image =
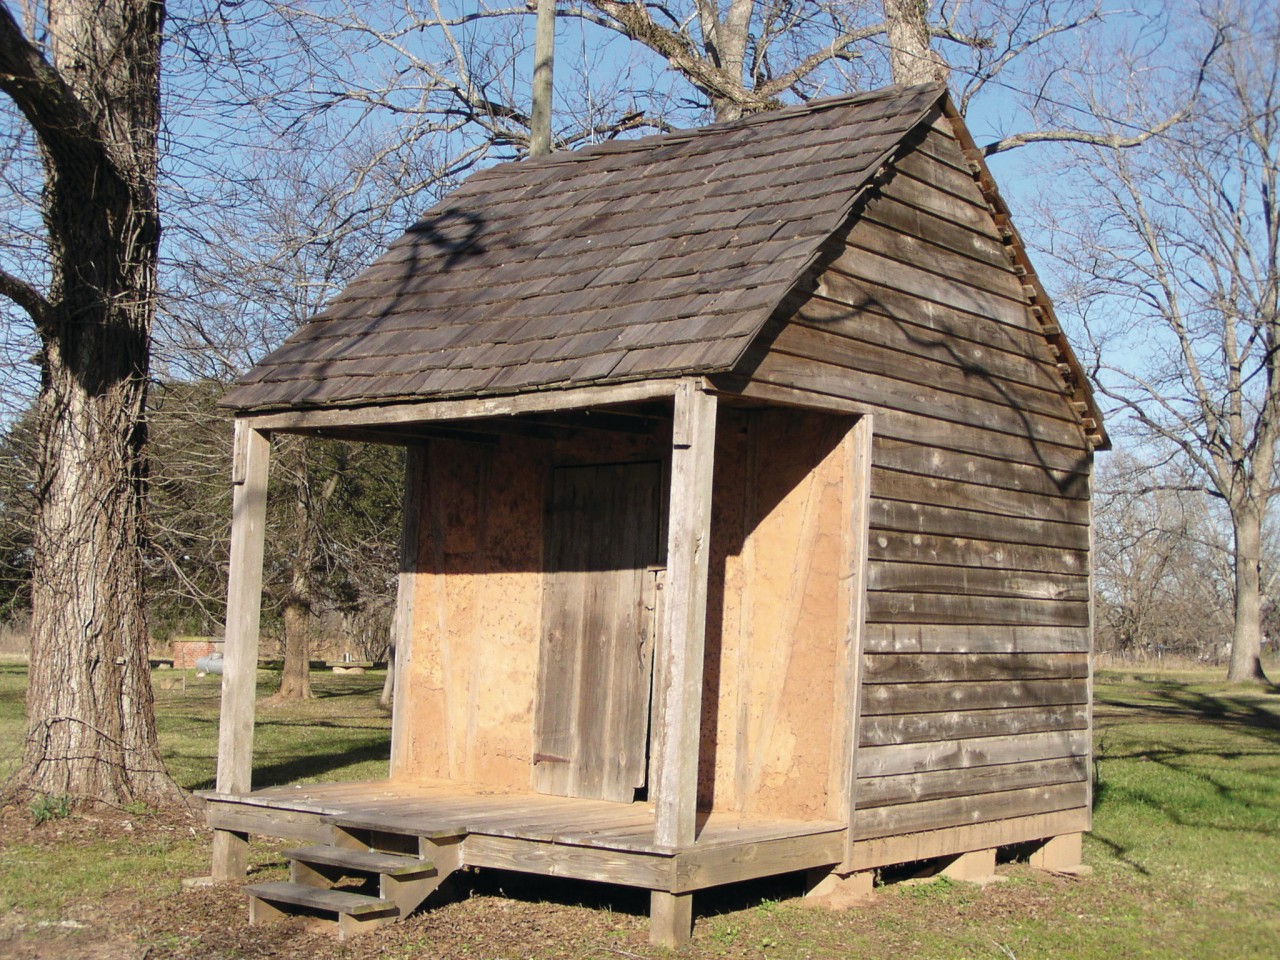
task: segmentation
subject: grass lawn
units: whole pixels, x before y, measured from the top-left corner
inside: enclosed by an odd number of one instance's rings
[[[1096,681],[1097,792],[1094,831],[1086,840],[1086,861],[1096,872],[1085,880],[1043,875],[1015,863],[1000,867],[1007,881],[982,888],[947,881],[883,887],[871,905],[841,915],[801,907],[796,881],[782,878],[699,895],[694,942],[683,956],[792,958],[883,957],[925,960],[956,958],[1269,958],[1276,957],[1280,940],[1280,695],[1256,689],[1232,690],[1205,672],[1124,673],[1107,670]],[[35,825],[29,811],[9,810],[0,837],[0,956],[104,960],[288,956],[305,958],[442,957],[590,957],[657,958],[667,953],[646,944],[645,897],[623,890],[498,875],[469,875],[469,896],[345,944],[294,923],[265,928],[245,926],[243,899],[229,886],[183,890],[180,880],[207,872],[209,839],[197,820],[136,810],[52,819]],[[255,783],[382,777],[386,766],[389,721],[376,704],[382,675],[316,675],[317,700],[298,706],[260,708],[255,749]],[[165,759],[180,784],[192,789],[210,785],[216,752],[217,680],[159,672],[158,713]],[[0,774],[12,766],[21,741],[24,667],[0,662]],[[281,875],[280,845],[253,843],[255,870],[264,877]]]

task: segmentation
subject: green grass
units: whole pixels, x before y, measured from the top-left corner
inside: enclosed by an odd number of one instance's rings
[[[1231,689],[1210,673],[1101,672],[1096,681],[1097,786],[1094,830],[1086,840],[1086,860],[1095,876],[1080,880],[1049,877],[1014,864],[1004,869],[1009,881],[984,888],[949,881],[883,887],[873,905],[844,915],[804,909],[775,886],[727,905],[702,897],[694,944],[681,954],[694,957],[832,958],[892,956],[897,960],[1115,958],[1271,958],[1280,939],[1280,695],[1257,688]],[[180,879],[207,872],[208,837],[185,826],[141,831],[142,842],[125,835],[96,836],[81,816],[49,821],[0,845],[0,913],[53,918],[89,908],[104,889],[118,896],[172,896],[175,911],[181,911]],[[644,920],[635,913],[540,903],[541,886],[528,906],[512,905],[499,911],[484,897],[446,909],[444,921],[424,916],[377,935],[382,956],[411,955],[413,943],[433,943],[441,955],[560,957],[637,956],[657,960],[665,954],[644,943]],[[382,675],[315,675],[317,699],[306,704],[259,708],[255,757],[256,784],[382,777],[386,769],[388,721],[376,702]],[[208,787],[214,767],[218,694],[217,679],[172,674],[156,696],[165,761],[184,788]],[[13,762],[21,740],[23,669],[0,663],[0,769]],[[276,848],[255,842],[252,855],[260,866],[279,860]],[[180,956],[201,956],[200,934],[186,931]],[[332,953],[307,953],[307,957],[367,956],[335,945]],[[151,943],[179,933],[176,927],[151,929]],[[519,925],[557,924],[533,939]],[[264,673],[263,696],[274,678]]]

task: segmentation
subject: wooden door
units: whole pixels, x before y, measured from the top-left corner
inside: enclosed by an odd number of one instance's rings
[[[659,561],[662,464],[645,462],[555,468],[546,521],[545,553],[546,571],[535,725],[535,789],[546,794],[628,801],[645,785],[653,646],[654,577],[650,568]]]

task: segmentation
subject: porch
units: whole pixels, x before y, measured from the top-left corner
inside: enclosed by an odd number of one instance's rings
[[[429,885],[414,892],[419,903],[455,870],[467,866],[610,883],[651,890],[655,941],[675,943],[687,938],[692,891],[722,884],[834,865],[844,857],[845,826],[837,822],[743,817],[725,813],[699,813],[694,843],[675,848],[655,840],[656,816],[651,802],[622,803],[493,789],[447,781],[386,781],[278,786],[244,793],[204,793],[208,826],[246,840],[249,835],[269,836],[309,845],[289,852],[296,884],[268,884],[247,888],[260,920],[273,902],[301,903],[293,897],[305,892],[318,903],[304,905],[338,914],[344,932],[354,932],[361,924],[389,920],[413,907],[392,912],[396,899],[386,883],[396,874],[407,875],[414,864],[424,864],[433,874]],[[366,872],[383,874],[382,900],[350,898],[349,910],[317,901],[329,892],[327,882],[350,873],[369,852],[383,852],[391,865],[365,865]],[[375,904],[386,904],[384,915]]]

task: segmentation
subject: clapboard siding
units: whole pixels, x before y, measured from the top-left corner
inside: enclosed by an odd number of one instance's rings
[[[987,367],[979,368],[960,359],[929,355],[913,349],[908,332],[900,336],[906,343],[876,344],[870,336],[861,340],[841,329],[841,325],[803,315],[783,330],[773,348],[806,359],[824,360],[866,374],[909,384],[940,384],[963,397],[993,404],[1006,411],[1012,403],[1017,410],[1031,412],[1050,419],[1074,423],[1074,418],[1061,392],[999,376]],[[890,322],[860,325],[860,329],[871,333],[889,331],[894,325]],[[1029,369],[1025,363],[1020,365],[1024,373]],[[885,335],[879,339],[892,340],[893,336]]]
[[[1082,679],[1051,679],[986,682],[888,684],[865,684],[863,688],[863,716],[949,711],[988,710],[1061,704],[1083,704],[1088,702],[1088,683]]]
[[[862,690],[854,832],[861,839],[1070,810],[1087,804],[1090,619],[1090,450],[1056,358],[1029,309],[1023,282],[956,141],[936,126],[920,148],[901,159],[838,246],[830,250],[810,297],[790,306],[789,320],[748,355],[745,369],[758,381],[862,403],[875,412]]]
[[[867,654],[887,653],[908,654],[933,653],[1088,653],[1091,648],[1089,629],[1017,625],[980,625],[963,627],[951,624],[871,624],[866,627],[863,650]]]
[[[860,809],[976,795],[1007,790],[1084,781],[1088,774],[1088,763],[1084,755],[1045,761],[1033,764],[1021,760],[1002,765],[879,777],[858,786],[858,804]]]
[[[884,684],[899,683],[940,683],[1018,679],[1078,679],[1087,677],[1089,670],[1088,655],[1080,653],[1022,653],[1014,654],[992,653],[958,653],[901,655],[895,654],[865,653],[864,658],[864,682]]]
[[[1089,591],[1088,576],[1015,571],[913,563],[894,563],[880,562],[869,572],[868,589],[881,591],[927,593],[955,593],[973,596],[1026,598],[1087,602]]]
[[[869,559],[885,562],[912,562],[969,567],[988,567],[997,570],[1086,574],[1088,567],[1088,554],[1084,551],[1024,544],[1013,544],[969,537],[927,535],[880,529],[871,537]]]
[[[1004,490],[1023,492],[1041,497],[1088,500],[1089,492],[1087,473],[1052,470],[1040,465],[1017,464],[992,455],[990,450],[976,455],[938,446],[900,440],[881,434],[876,437],[876,468],[925,475],[938,480],[956,480]]]
[[[938,829],[956,825],[980,823],[1086,807],[1088,803],[1088,780],[1078,782],[996,792],[956,798],[879,807],[857,808],[854,821],[854,838],[860,840]]]
[[[988,372],[1054,392],[1063,389],[1056,365],[1046,351],[1027,349],[1027,329],[1019,323],[1011,326],[949,304],[925,302],[884,282],[857,278],[836,268],[825,270],[818,279],[812,300],[805,304],[801,317],[819,326],[834,325],[850,335],[868,317],[876,317],[877,330],[858,330],[858,337],[891,344],[898,334],[919,342],[922,354],[964,357],[984,372],[988,361],[996,365]],[[1000,354],[1016,359],[1016,363],[1007,363]]]
[[[948,742],[966,738],[1011,736],[1020,734],[1074,730],[1087,730],[1088,716],[1086,703],[1062,703],[1000,709],[962,710],[864,716],[860,736],[861,748],[882,746],[895,749],[904,744]],[[860,749],[859,762],[864,751]]]
[[[951,740],[946,742],[866,747],[861,752],[860,776],[868,778],[1011,764],[1020,761],[1043,761],[1082,756],[1088,751],[1087,731],[1075,730],[1062,732],[1044,732]]]
[[[991,389],[979,378],[969,379],[938,364],[930,364],[934,372],[914,376],[905,361],[893,377],[856,368],[873,365],[862,359],[867,350],[842,337],[799,324],[788,325],[779,335],[757,377],[775,379],[808,370],[814,386],[825,383],[855,380],[860,392],[891,409],[960,424],[983,423],[985,430],[1060,448],[1056,457],[1069,457],[1065,465],[1070,467],[1078,450],[1078,426],[1073,420],[1051,417],[1031,409],[1021,409],[1010,405],[1009,394],[1017,392],[1013,384],[1003,391]],[[1069,407],[1060,406],[1059,415],[1070,416]],[[953,390],[939,389],[942,383]]]
[[[878,498],[921,503],[947,503],[952,506],[1003,517],[1034,518],[1077,524],[1087,529],[1089,522],[1088,503],[1077,500],[1001,489],[980,484],[890,469],[879,466],[873,469],[872,488]]]

